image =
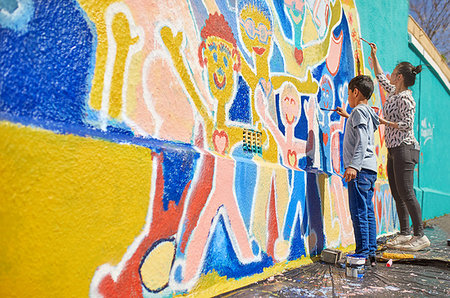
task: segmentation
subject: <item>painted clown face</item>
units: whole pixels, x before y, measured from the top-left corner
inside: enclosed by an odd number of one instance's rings
[[[233,55],[233,45],[230,43],[218,37],[211,36],[207,38],[205,48],[203,54],[207,64],[208,78],[210,89],[214,97],[220,101],[222,99],[230,99],[233,89],[234,82],[233,75],[233,67],[235,63],[235,55]]]
[[[254,53],[258,56],[266,56],[269,54],[271,42],[272,34],[272,28],[269,20],[260,12],[253,6],[249,6],[242,10],[239,19],[240,25],[239,27],[242,40],[248,51],[253,54]]]
[[[297,122],[299,118],[300,106],[300,99],[298,93],[295,88],[295,87],[291,85],[287,85],[284,89],[281,95],[280,102],[281,111],[282,115],[282,120],[285,125],[293,125]]]

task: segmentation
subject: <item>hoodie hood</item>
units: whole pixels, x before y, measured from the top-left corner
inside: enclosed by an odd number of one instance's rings
[[[372,122],[374,131],[376,131],[378,127],[380,124],[379,116],[377,114],[374,109],[368,106],[367,105],[369,111],[370,119]]]

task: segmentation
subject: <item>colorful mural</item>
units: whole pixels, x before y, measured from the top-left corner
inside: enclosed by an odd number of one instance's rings
[[[0,167],[6,199],[1,209],[2,215],[24,204],[30,204],[18,213],[24,221],[9,218],[13,223],[0,245],[5,249],[18,241],[15,233],[35,233],[40,220],[48,223],[32,252],[11,249],[3,254],[0,283],[10,285],[1,292],[28,293],[37,286],[23,281],[29,279],[26,273],[45,266],[45,279],[60,280],[60,286],[75,296],[145,297],[207,291],[212,287],[221,292],[261,279],[300,261],[304,263],[327,247],[353,248],[353,229],[349,214],[347,186],[343,179],[342,145],[345,120],[332,110],[339,106],[347,107],[347,86],[351,78],[359,73],[372,74],[362,52],[358,14],[353,0],[258,0],[100,1],[13,0],[0,2],[0,129],[6,141],[0,142]],[[379,170],[374,202],[379,234],[396,229],[395,208],[386,182],[384,137],[382,129],[376,133]],[[372,96],[371,105],[380,109],[385,96],[381,91]],[[62,293],[48,285],[38,289],[37,295]],[[70,267],[67,271],[49,266],[53,258]],[[50,221],[34,214],[42,209],[59,220]],[[49,236],[58,237],[60,246],[51,248]],[[81,250],[69,262],[71,250]],[[71,248],[65,245],[63,239],[71,239]],[[85,239],[83,229],[91,234]]]

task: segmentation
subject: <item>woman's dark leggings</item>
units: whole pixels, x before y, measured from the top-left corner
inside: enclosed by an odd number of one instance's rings
[[[419,156],[419,150],[414,149],[414,145],[407,145],[402,143],[400,146],[392,148],[388,148],[388,152],[387,171],[390,188],[395,201],[400,224],[400,234],[405,235],[410,235],[409,222],[409,214],[413,224],[414,236],[424,236],[422,219],[420,206],[416,198],[413,187],[414,179],[414,170],[415,166],[418,162]]]

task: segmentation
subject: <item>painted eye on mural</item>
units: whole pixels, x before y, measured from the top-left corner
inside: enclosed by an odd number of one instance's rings
[[[255,37],[255,27],[254,23],[252,19],[249,18],[244,21],[241,18],[240,23],[241,25],[244,29],[246,33],[249,37],[249,38],[254,39]]]
[[[267,31],[268,31],[265,25],[261,23],[260,23],[258,27],[259,31],[259,35],[261,40],[267,40]]]
[[[223,57],[223,60],[225,67],[228,67],[228,61],[227,57]]]
[[[218,56],[217,53],[213,53],[213,57],[215,62],[219,61],[218,60]]]

